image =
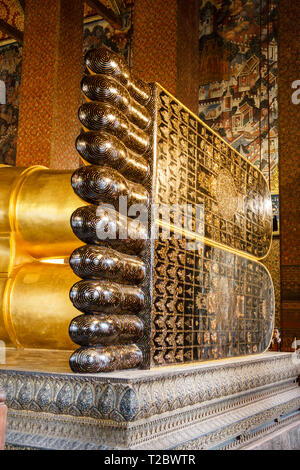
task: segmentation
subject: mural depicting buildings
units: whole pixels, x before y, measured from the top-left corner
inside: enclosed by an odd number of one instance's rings
[[[218,132],[231,144],[256,166],[261,169],[269,182],[272,190],[278,193],[278,143],[277,120],[277,32],[276,27],[277,9],[276,0],[200,0],[199,48],[200,52],[199,75],[199,116],[210,126]]]

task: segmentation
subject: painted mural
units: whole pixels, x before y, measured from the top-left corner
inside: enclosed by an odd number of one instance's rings
[[[0,102],[0,164],[4,164],[15,165],[16,160],[17,140],[18,115],[21,79],[22,57],[22,48],[16,43],[0,47],[0,82],[4,82],[5,86],[5,105],[2,98]],[[103,44],[116,52],[124,55],[130,63],[131,59],[132,16],[131,9],[124,16],[123,20],[124,24],[122,31],[115,31],[107,21],[102,19],[84,24],[84,39],[83,54],[89,49]]]
[[[18,117],[19,99],[20,93],[22,54],[22,48],[16,45],[10,45],[0,48],[0,81],[4,82],[5,88],[3,91],[3,96],[5,93],[5,100],[1,99],[0,110],[0,163],[11,165],[14,165],[16,160],[17,133]]]
[[[263,172],[273,192],[278,192],[278,151],[277,108],[277,31],[276,27],[277,11],[276,0],[200,0],[200,16],[199,39],[200,58],[199,69],[199,117],[219,133],[235,148]]]

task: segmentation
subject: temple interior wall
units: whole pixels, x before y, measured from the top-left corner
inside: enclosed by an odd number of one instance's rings
[[[159,82],[226,139],[246,157],[263,171],[273,194],[274,215],[279,223],[278,142],[278,105],[277,92],[278,70],[278,10],[276,1],[265,2],[264,8],[258,0],[252,2],[232,1],[225,8],[220,1],[194,0],[189,2],[170,0],[166,1],[158,0],[154,10],[149,0],[137,0],[127,19],[127,28],[122,32],[115,31],[106,20],[98,19],[84,24],[83,54],[90,48],[104,44],[125,56],[136,74],[145,80]],[[22,159],[17,161],[17,138],[22,65],[22,47],[16,43],[6,44],[2,42],[0,46],[0,79],[5,83],[5,103],[0,104],[0,163],[11,165],[22,164]],[[280,237],[275,234],[269,255],[264,262],[270,271],[274,282],[276,302],[276,326],[280,327]],[[68,160],[57,158],[53,164],[55,168],[69,168]]]

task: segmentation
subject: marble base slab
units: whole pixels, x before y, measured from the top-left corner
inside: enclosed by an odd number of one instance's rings
[[[300,420],[300,389],[299,384],[300,366],[292,353],[266,353],[254,356],[148,370],[135,370],[114,372],[106,374],[77,375],[70,372],[68,366],[69,351],[6,350],[6,364],[0,366],[0,381],[7,394],[8,416],[6,443],[7,448],[60,449],[130,449],[150,450],[186,449],[227,449],[240,448],[273,432]]]

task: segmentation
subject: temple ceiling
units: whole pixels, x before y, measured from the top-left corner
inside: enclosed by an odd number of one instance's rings
[[[24,16],[26,0],[0,0],[0,43],[5,41],[16,40],[20,43],[23,43],[24,21]],[[86,0],[84,3],[84,20],[86,21],[95,16],[101,16],[107,20],[113,27],[121,29],[121,15],[125,8],[134,2],[126,0]]]

